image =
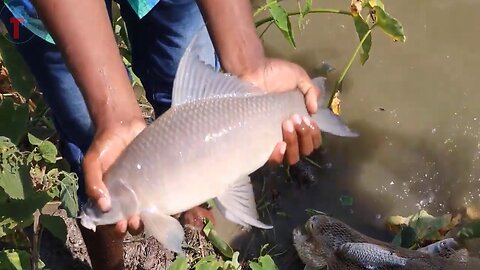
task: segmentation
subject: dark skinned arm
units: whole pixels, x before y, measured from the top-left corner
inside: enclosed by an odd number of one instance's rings
[[[249,0],[197,0],[216,50],[219,56],[223,68],[228,72],[236,75],[243,79],[251,82],[266,91],[284,91],[297,88],[304,92],[307,109],[312,115],[317,109],[317,101],[320,91],[313,83],[303,68],[290,62],[266,57],[261,41],[257,35],[252,16],[252,8]],[[286,153],[286,160],[290,165],[298,161],[300,153],[307,155],[320,146],[321,142],[318,126],[307,118],[302,118],[295,115],[283,123],[283,132],[284,142],[278,144],[270,159],[277,163],[282,162]]]
[[[146,125],[135,97],[115,41],[113,32],[104,1],[96,0],[33,0],[36,9],[47,28],[54,39],[84,97],[91,117],[96,129],[95,137],[86,154],[82,165],[85,176],[86,193],[104,212],[110,208],[110,201],[107,190],[102,180],[103,174],[126,147]],[[137,215],[128,221],[135,228],[139,226],[139,220]],[[123,221],[116,225],[122,233],[127,226],[127,221]]]
[[[92,0],[32,0],[42,20],[53,37],[81,91],[85,99],[93,121],[97,129],[107,128],[112,125],[116,125],[123,121],[128,121],[134,118],[141,118],[141,114],[135,98],[118,50],[104,1]]]

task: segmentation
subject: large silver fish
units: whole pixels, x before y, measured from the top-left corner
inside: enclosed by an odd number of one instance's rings
[[[198,54],[200,44],[197,40],[198,34],[187,48],[180,62],[174,83],[172,107],[137,136],[106,173],[104,179],[111,197],[112,207],[108,213],[102,213],[92,202],[83,208],[80,218],[84,227],[94,230],[96,226],[115,223],[136,213],[140,214],[146,233],[152,235],[167,248],[178,253],[182,253],[181,244],[184,238],[184,231],[178,220],[171,216],[213,199],[216,206],[227,219],[237,224],[267,229],[272,227],[259,222],[249,174],[265,164],[277,143],[282,140],[281,123],[293,114],[308,115],[302,93],[296,89],[281,93],[264,93],[252,85],[232,76],[216,72],[209,66],[200,61]],[[339,118],[326,108],[321,108],[313,118],[322,130],[336,135],[355,137],[356,133],[351,131]],[[314,81],[323,84],[324,79],[320,78]]]
[[[337,219],[324,215],[316,215],[309,218],[304,226],[299,226],[293,230],[293,240],[295,248],[300,258],[305,264],[304,270],[322,269],[335,270],[436,270],[480,269],[480,260],[472,256],[453,238],[448,238],[417,250],[413,250],[400,247],[375,239],[363,234]]]

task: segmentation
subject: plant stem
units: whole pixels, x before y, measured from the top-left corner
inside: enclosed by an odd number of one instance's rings
[[[263,36],[270,27],[274,22],[272,20],[265,28],[259,36],[259,38],[262,38]]]
[[[39,249],[39,236],[40,226],[39,221],[40,215],[40,211],[37,209],[33,215],[34,218],[33,231],[32,247],[31,256],[32,270],[38,270]]]
[[[335,9],[312,9],[306,14],[315,13],[325,13],[340,14],[347,15],[351,16],[352,15],[350,11],[339,10]],[[255,23],[255,26],[258,27],[264,24],[269,22],[274,21],[273,15],[268,17],[260,20]],[[295,11],[297,12],[293,12],[287,13],[287,15],[288,17],[298,15],[300,15],[300,11]]]
[[[328,105],[329,109],[330,108],[334,97],[337,92],[340,92],[342,83],[346,76],[346,75],[350,68],[353,63],[353,62],[361,48],[366,39],[371,33],[375,25],[373,25],[367,32],[363,37],[360,42],[357,46],[354,52],[349,61],[342,72],[339,78],[336,82],[334,91],[332,92]]]

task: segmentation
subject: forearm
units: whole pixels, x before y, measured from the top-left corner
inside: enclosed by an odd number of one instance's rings
[[[260,40],[257,35],[252,16],[250,0],[197,0],[200,7],[215,48],[219,55],[222,66],[227,72],[240,76],[253,71],[264,63],[265,59],[263,47]]]
[[[33,0],[34,5],[47,28],[52,35],[85,99],[91,116],[97,129],[108,128],[109,126],[131,121],[142,117],[116,45],[113,33],[104,1],[94,0]]]

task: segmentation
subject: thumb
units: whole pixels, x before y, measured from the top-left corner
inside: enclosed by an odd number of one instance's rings
[[[87,196],[94,201],[101,211],[105,212],[111,209],[111,202],[109,194],[107,189],[102,179],[103,175],[102,165],[100,159],[99,151],[94,147],[89,150],[85,156],[83,163],[83,168],[85,179],[85,184]]]

